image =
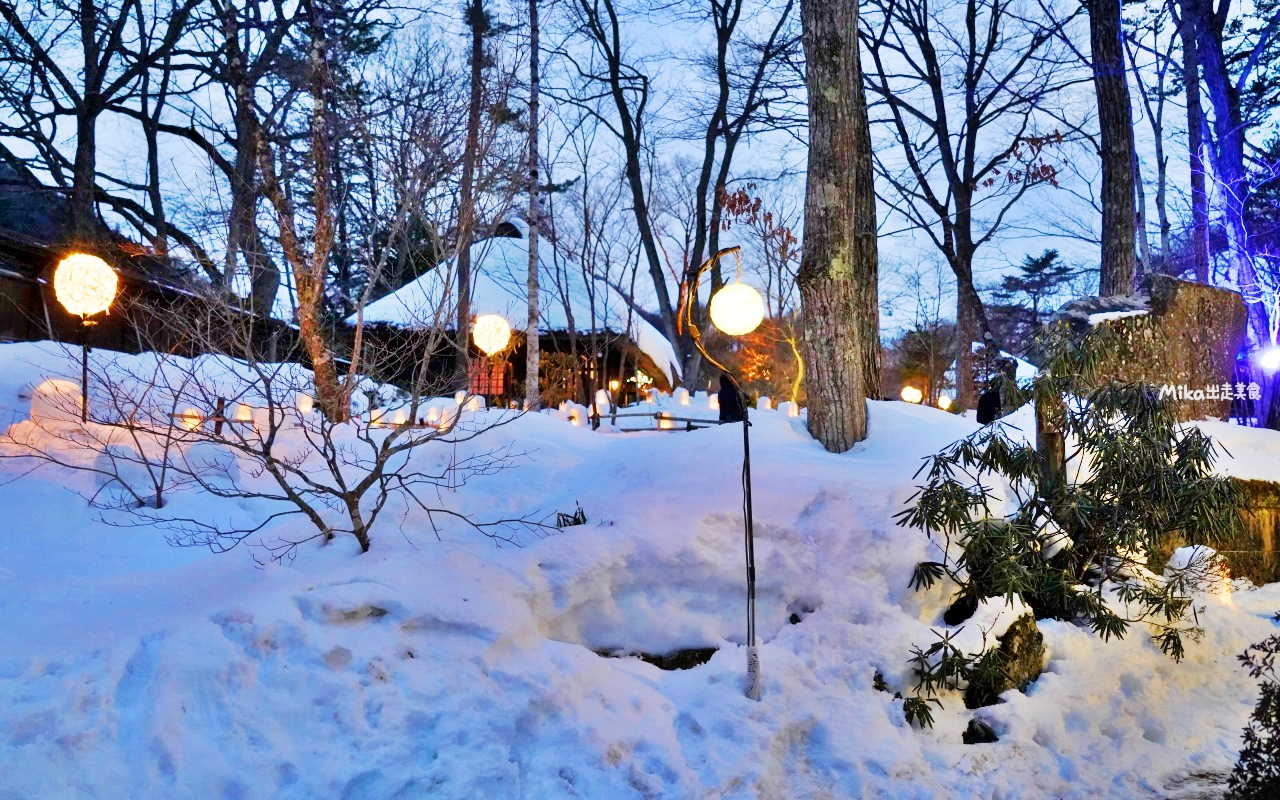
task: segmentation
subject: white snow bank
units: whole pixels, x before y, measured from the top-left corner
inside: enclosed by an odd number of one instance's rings
[[[0,794],[26,798],[703,798],[1126,798],[1187,796],[1228,771],[1257,691],[1234,655],[1275,630],[1280,588],[1198,599],[1206,636],[1176,665],[1136,630],[1124,641],[1107,643],[1072,625],[1043,621],[1048,670],[1028,691],[974,713],[953,693],[930,732],[906,727],[900,701],[871,687],[877,670],[895,691],[909,691],[908,650],[942,630],[943,595],[909,590],[912,565],[936,554],[936,546],[890,519],[910,494],[919,460],[977,427],[953,414],[903,403],[869,403],[870,438],[846,454],[828,454],[804,432],[803,421],[770,412],[751,416],[763,697],[746,700],[740,427],[733,424],[690,433],[601,436],[542,414],[527,415],[480,438],[477,448],[512,443],[530,455],[525,465],[440,494],[441,504],[478,517],[585,509],[588,522],[517,547],[498,547],[462,525],[442,525],[438,539],[421,511],[389,508],[366,556],[348,539],[306,548],[292,565],[257,569],[243,549],[222,556],[167,547],[159,530],[112,527],[73,493],[93,491],[89,476],[43,470],[18,480],[19,466],[0,459],[0,631]],[[20,388],[59,368],[55,354],[29,345],[0,345],[0,410],[26,412]],[[719,648],[706,665],[666,673],[635,658],[603,658],[592,650],[664,652],[685,647]],[[993,745],[963,746],[959,734],[976,714],[1002,737]],[[187,494],[181,510],[211,518],[235,505]],[[969,627],[995,629],[1016,614],[992,600]]]

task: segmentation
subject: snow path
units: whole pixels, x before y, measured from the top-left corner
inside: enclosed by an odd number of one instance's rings
[[[877,669],[895,689],[906,688],[908,650],[941,627],[942,595],[909,590],[909,571],[930,546],[922,535],[893,525],[921,458],[975,428],[962,418],[901,403],[871,403],[871,438],[846,455],[826,454],[792,418],[758,412],[752,432],[763,696],[758,704],[743,698],[745,605],[741,548],[740,428],[605,436],[536,414],[492,433],[492,443],[513,440],[532,454],[520,467],[441,495],[454,507],[478,515],[585,508],[588,524],[502,549],[459,527],[437,542],[422,518],[389,516],[365,556],[349,540],[305,549],[293,565],[256,569],[244,550],[221,555],[169,548],[156,530],[109,528],[67,487],[87,489],[86,478],[42,472],[0,487],[0,798],[1000,798],[1210,798],[1231,766],[1257,690],[1234,660],[1244,646],[1276,630],[1277,586],[1201,600],[1206,636],[1176,665],[1139,633],[1108,645],[1069,624],[1042,623],[1049,655],[1046,672],[1025,694],[1009,693],[1002,704],[972,713],[953,695],[930,732],[905,726],[900,701],[871,687]],[[19,392],[32,370],[16,366],[54,357],[28,344],[0,346],[0,420],[26,410]],[[634,658],[602,658],[591,651],[618,648],[658,653],[695,646],[720,648],[707,665],[668,673]],[[1269,439],[1233,432],[1254,470],[1280,469]],[[994,745],[964,746],[959,734],[976,713],[1002,737]],[[189,512],[218,513],[217,501],[188,495]],[[0,461],[0,483],[17,474],[14,463]]]

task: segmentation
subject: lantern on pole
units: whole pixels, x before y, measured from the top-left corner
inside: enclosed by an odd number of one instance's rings
[[[89,317],[109,310],[118,292],[118,274],[102,259],[91,254],[76,253],[63,258],[55,269],[53,278],[55,296],[58,302],[70,313],[81,318],[82,373],[81,390],[81,422],[87,422],[88,393],[87,389],[88,375],[89,329],[98,323]]]
[[[741,283],[740,246],[720,250],[700,265],[689,286],[689,300],[685,305],[685,322],[695,346],[706,361],[719,369],[741,394],[741,384],[731,371],[708,353],[702,345],[700,332],[693,318],[697,289],[704,272],[726,255],[733,254],[738,262],[738,276],[734,283],[727,285],[714,294],[708,307],[712,324],[730,336],[742,336],[754,331],[763,320],[765,309],[762,298],[754,288]],[[742,402],[744,455],[742,471],[744,494],[745,552],[747,587],[747,697],[758,701],[760,696],[760,673],[755,631],[755,592],[756,574],[754,558],[754,536],[748,412],[746,402]]]

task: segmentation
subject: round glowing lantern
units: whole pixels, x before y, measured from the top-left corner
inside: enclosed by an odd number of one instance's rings
[[[907,385],[902,388],[900,395],[901,399],[909,403],[917,404],[922,402],[923,398],[923,392],[915,386]]]
[[[506,348],[510,340],[511,334],[511,329],[506,319],[499,315],[493,314],[485,314],[477,317],[472,327],[472,336],[476,346],[488,356],[492,356]]]
[[[71,254],[59,263],[54,274],[54,289],[57,300],[70,313],[83,317],[108,311],[118,292],[118,277],[115,271],[99,257],[87,254]]]
[[[1274,346],[1263,351],[1257,360],[1259,364],[1265,371],[1272,373],[1280,371],[1280,347]]]
[[[716,328],[729,335],[740,336],[750,333],[760,325],[765,315],[765,308],[763,299],[757,290],[745,284],[737,282],[722,287],[711,299],[710,310],[711,319]]]
[[[950,409],[953,402],[952,398],[948,395],[943,394],[938,397],[937,404],[938,408],[945,411]]]

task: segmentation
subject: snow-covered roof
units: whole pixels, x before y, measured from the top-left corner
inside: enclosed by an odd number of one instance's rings
[[[679,373],[679,363],[672,345],[662,333],[630,308],[619,293],[602,281],[586,278],[577,264],[561,264],[558,275],[547,245],[539,249],[539,296],[540,330],[548,332],[569,330],[569,312],[579,333],[606,329],[626,333],[643,353],[649,356],[673,384]],[[527,325],[527,281],[528,259],[527,226],[520,220],[511,221],[520,237],[493,237],[476,242],[471,248],[473,282],[470,302],[474,314],[500,314],[518,331]],[[363,308],[363,320],[367,323],[383,323],[408,327],[437,319],[437,310],[455,306],[455,266],[449,261]],[[347,322],[354,324],[354,315]]]

